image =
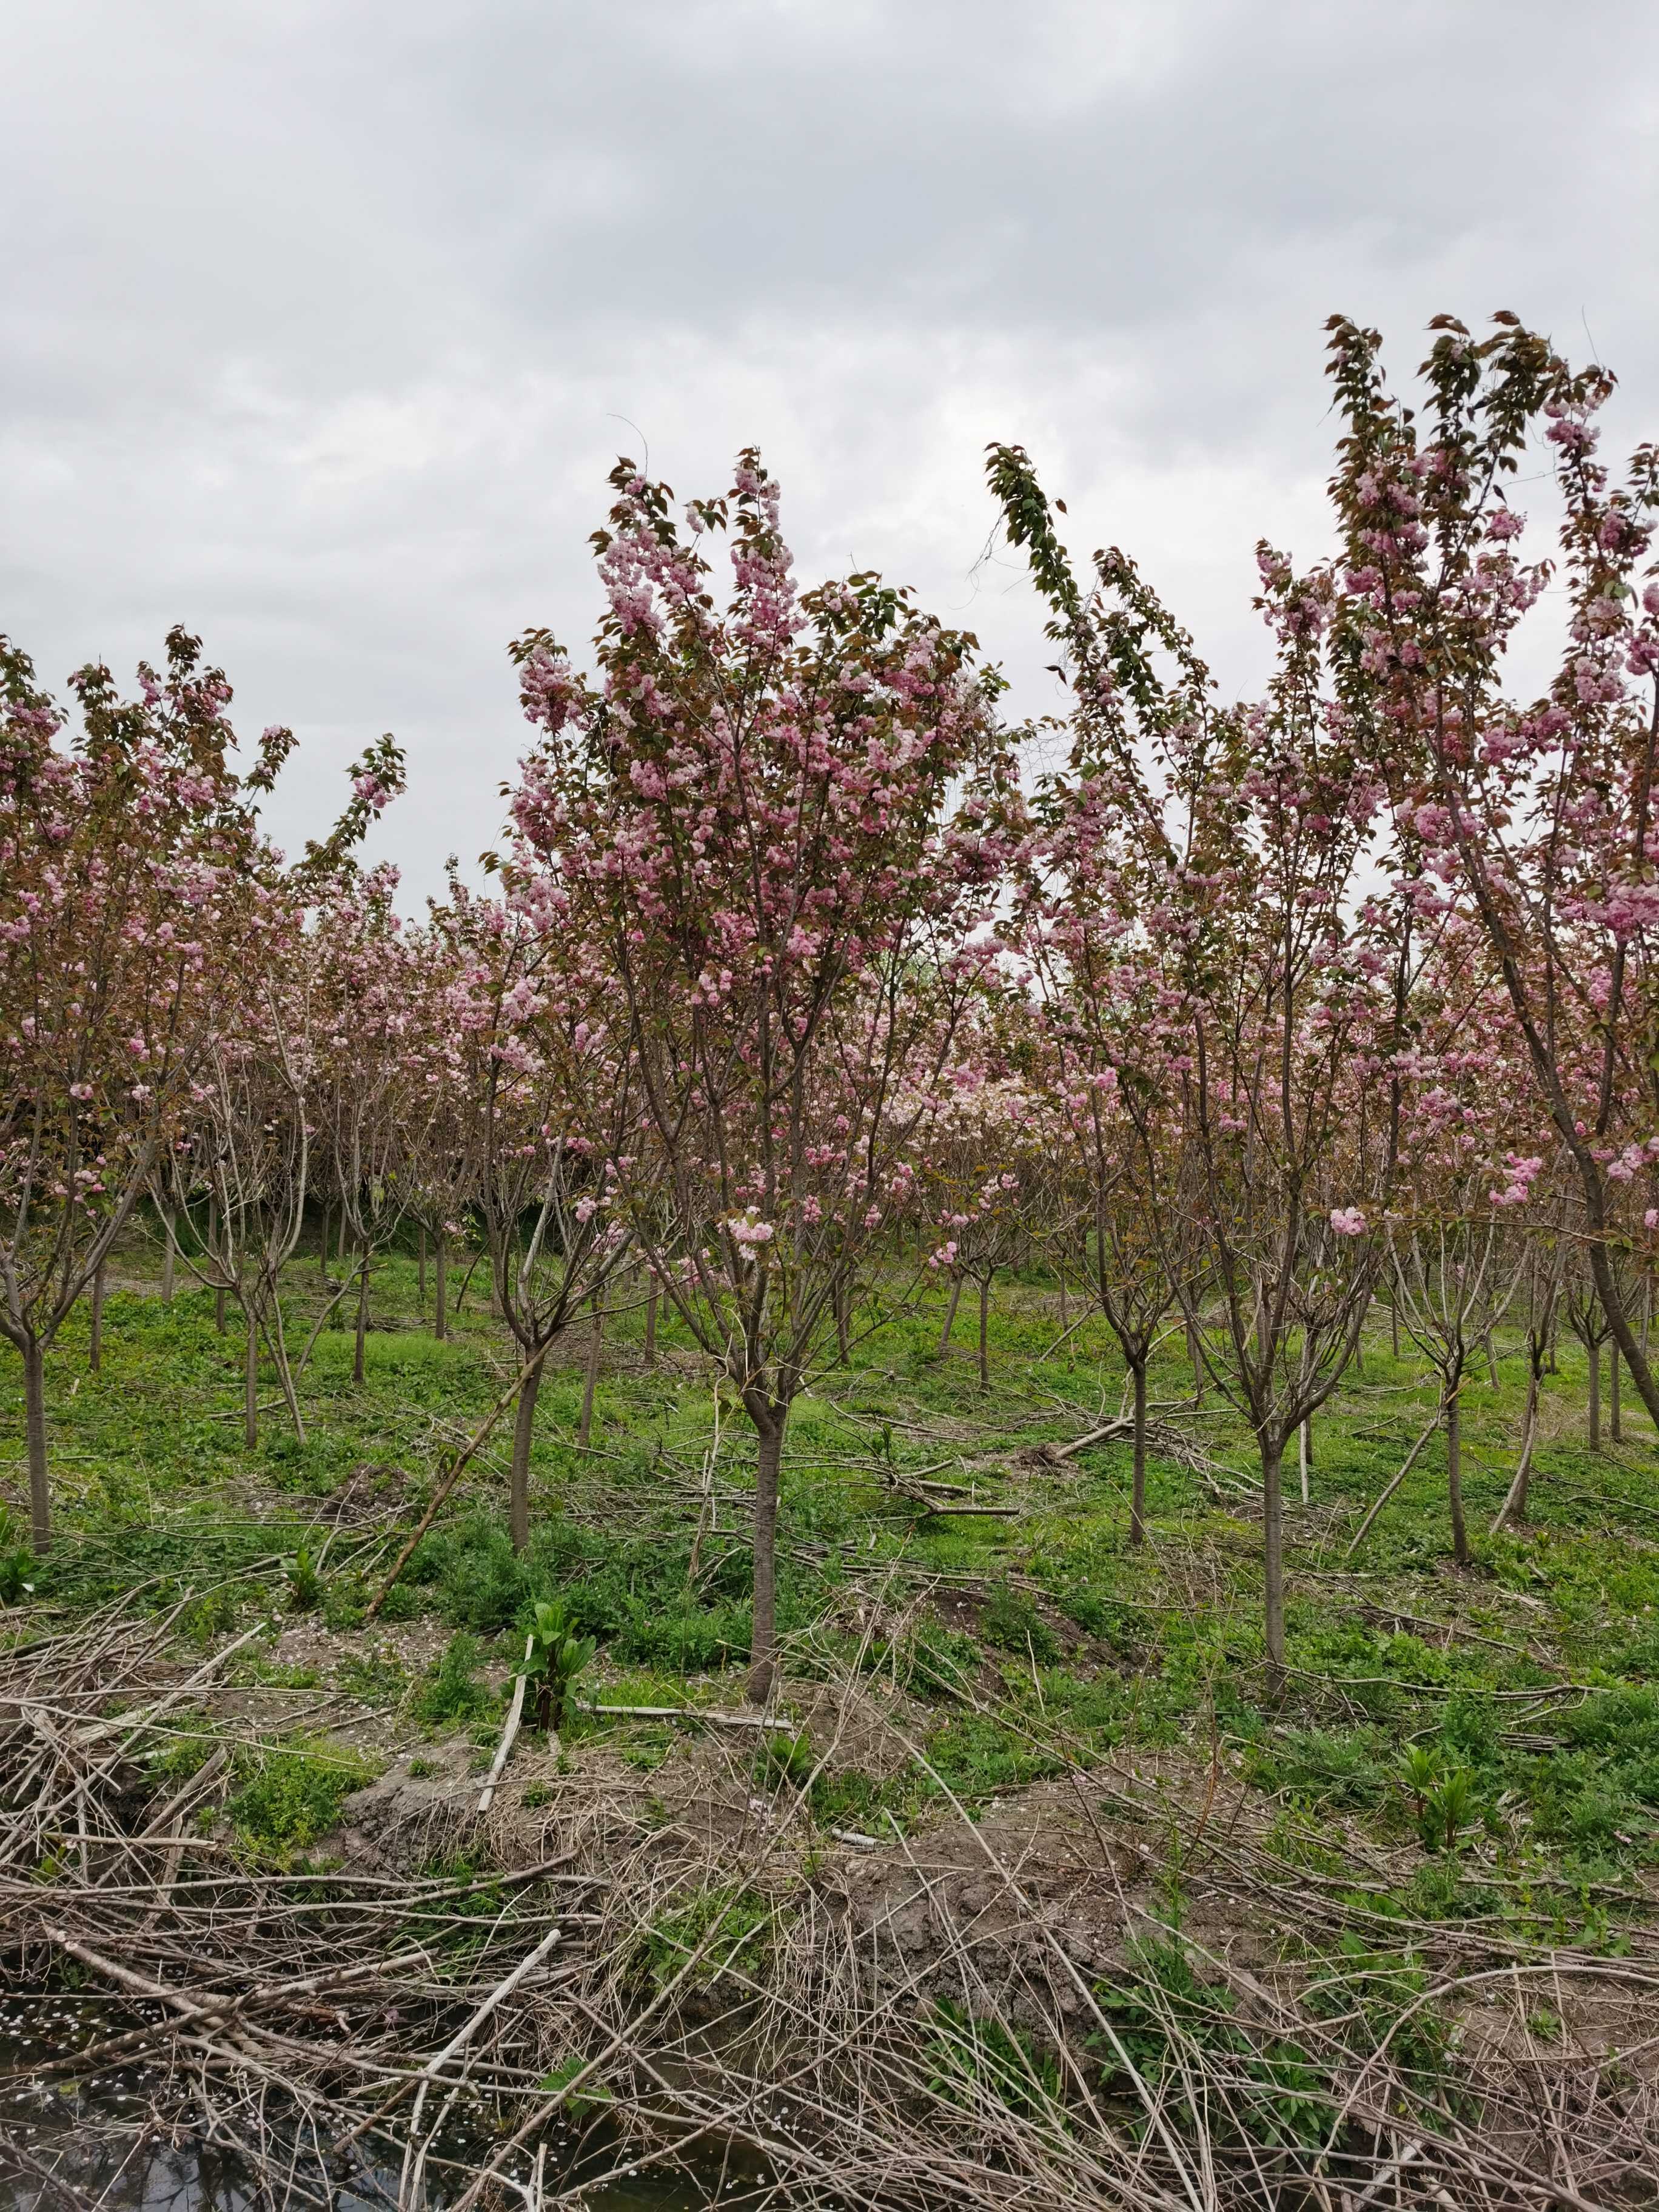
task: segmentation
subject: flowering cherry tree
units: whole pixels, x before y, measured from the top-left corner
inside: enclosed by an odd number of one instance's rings
[[[1333,651],[1347,710],[1390,767],[1391,799],[1425,848],[1426,874],[1466,899],[1489,940],[1536,1091],[1580,1188],[1587,1266],[1611,1334],[1650,1412],[1659,1420],[1659,1388],[1618,1282],[1612,1256],[1617,1192],[1642,1170],[1659,1125],[1659,977],[1654,960],[1659,890],[1653,805],[1656,742],[1659,740],[1659,584],[1644,580],[1659,496],[1659,452],[1643,446],[1620,483],[1599,458],[1597,416],[1613,380],[1599,368],[1574,373],[1544,340],[1502,313],[1485,338],[1443,315],[1423,374],[1427,404],[1415,413],[1395,398],[1381,370],[1379,335],[1339,317],[1332,322],[1332,374],[1346,426],[1333,488],[1346,553],[1333,606]],[[1534,439],[1553,456],[1561,508],[1559,562],[1569,617],[1566,652],[1545,696],[1513,701],[1502,685],[1504,656],[1556,570],[1520,555],[1526,522],[1507,490]]]
[[[1251,1424],[1263,1469],[1265,1635],[1270,1682],[1284,1670],[1283,1456],[1287,1440],[1329,1395],[1353,1353],[1372,1292],[1397,1139],[1389,1078],[1393,903],[1358,915],[1360,879],[1387,789],[1365,738],[1332,691],[1322,646],[1334,580],[1327,568],[1298,576],[1279,555],[1261,549],[1261,609],[1277,643],[1277,672],[1264,701],[1223,710],[1192,644],[1121,552],[1097,556],[1097,586],[1086,595],[1075,577],[1028,459],[1018,448],[994,447],[989,472],[1011,538],[1028,550],[1073,693],[1073,799],[1056,798],[1060,930],[1050,929],[1054,960],[1096,963],[1103,983],[1139,998],[1143,1018],[1122,1030],[1134,1078],[1116,1086],[1138,1128],[1140,1195],[1167,1241],[1164,1261],[1208,1371]],[[1172,1100],[1181,1139],[1173,1163],[1161,1164]]]
[[[269,731],[246,781],[228,769],[230,690],[221,671],[202,666],[199,641],[177,629],[168,635],[164,672],[140,665],[138,698],[122,699],[107,668],[86,667],[73,680],[81,724],[65,746],[66,716],[37,686],[27,656],[0,644],[0,1331],[23,1360],[33,1540],[43,1551],[52,1533],[43,1362],[64,1320],[100,1270],[189,1113],[192,1083],[258,927],[255,881],[265,863],[251,794],[268,787],[291,742],[286,731]]]
[[[778,1480],[789,1410],[814,1373],[843,1299],[904,1209],[980,957],[965,948],[1000,866],[992,811],[1006,761],[994,712],[995,682],[973,673],[971,638],[943,628],[869,573],[799,594],[780,529],[777,487],[752,452],[741,456],[729,496],[694,502],[677,523],[667,489],[621,463],[609,526],[595,538],[607,603],[592,686],[545,632],[517,644],[526,711],[543,732],[514,805],[525,856],[520,902],[586,965],[570,1000],[592,1009],[564,1042],[563,1074],[594,1146],[608,1145],[610,1103],[624,1081],[639,1102],[641,1133],[611,1158],[612,1205],[629,1224],[672,1307],[730,1382],[757,1436],[751,1696],[768,1695],[775,1668]],[[729,533],[732,589],[717,605],[706,544]]]

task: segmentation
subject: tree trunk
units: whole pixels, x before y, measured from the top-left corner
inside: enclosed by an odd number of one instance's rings
[[[174,1298],[176,1273],[176,1208],[169,1205],[163,1213],[164,1243],[161,1297],[164,1306],[170,1307]]]
[[[331,1207],[325,1202],[322,1210],[321,1235],[319,1251],[319,1270],[321,1279],[326,1283],[331,1229]]]
[[[835,1310],[839,1365],[846,1368],[850,1363],[849,1323],[848,1307],[848,1288],[844,1282],[836,1284],[835,1293]]]
[[[36,1556],[44,1557],[51,1546],[52,1534],[45,1397],[44,1348],[32,1334],[23,1352],[26,1415],[27,1453],[29,1474],[32,1543]]]
[[[1401,1355],[1398,1303],[1390,1301],[1391,1345],[1392,1358],[1397,1362]]]
[[[1461,1483],[1461,1375],[1457,1386],[1454,1388],[1447,1401],[1445,1413],[1448,1459],[1448,1488],[1455,1561],[1461,1567],[1467,1567],[1471,1562]]]
[[[1310,1417],[1304,1419],[1298,1425],[1298,1471],[1301,1503],[1305,1506],[1310,1502],[1310,1472],[1312,1462]]]
[[[246,1333],[244,1368],[244,1447],[248,1453],[257,1449],[258,1438],[258,1326],[253,1302],[251,1297],[243,1305]]]
[[[989,1390],[989,1379],[988,1332],[989,1303],[991,1290],[991,1279],[988,1275],[981,1281],[979,1287],[979,1320],[977,1356],[980,1388],[982,1392]]]
[[[1601,1349],[1599,1344],[1592,1343],[1587,1346],[1589,1357],[1589,1444],[1592,1453],[1600,1452],[1601,1441]]]
[[[223,1269],[220,1254],[220,1219],[216,1197],[210,1200],[207,1243],[216,1276],[222,1278]],[[226,1288],[222,1279],[215,1284],[215,1324],[216,1333],[222,1337],[227,1332]]]
[[[593,1405],[599,1370],[604,1331],[604,1310],[596,1304],[592,1314],[577,1440],[580,1446],[586,1448],[590,1441]]]
[[[781,1463],[787,1418],[773,1414],[757,1424],[757,1453],[753,1552],[753,1619],[750,1671],[746,1686],[750,1703],[764,1705],[772,1692],[775,1671],[775,1598],[776,1533]]]
[[[1617,1342],[1613,1342],[1608,1347],[1608,1433],[1610,1441],[1616,1443],[1622,1442],[1620,1391],[1620,1359]]]
[[[653,1370],[656,1360],[656,1341],[659,1291],[656,1279],[653,1274],[648,1288],[646,1310],[644,1346],[644,1359],[647,1371]]]
[[[1068,1327],[1067,1294],[1066,1278],[1063,1266],[1059,1272],[1059,1292],[1060,1320],[1062,1332]]]
[[[510,1507],[510,1534],[514,1552],[521,1552],[528,1542],[530,1462],[536,1407],[544,1367],[538,1364],[526,1379],[520,1390],[515,1418],[511,1468]]]
[[[356,1322],[353,1376],[354,1384],[361,1385],[364,1382],[366,1372],[365,1350],[368,1308],[368,1287],[369,1273],[368,1243],[364,1239],[360,1250],[360,1277]]]
[[[1537,1418],[1543,1368],[1543,1347],[1535,1340],[1529,1345],[1528,1393],[1523,1413],[1521,1444],[1516,1471],[1507,1494],[1492,1524],[1492,1534],[1495,1534],[1507,1524],[1524,1522],[1527,1509],[1529,1473],[1537,1428]]]
[[[1492,1387],[1495,1389],[1500,1387],[1500,1376],[1492,1329],[1489,1327],[1485,1334],[1485,1347]]]
[[[1261,1446],[1263,1480],[1264,1581],[1264,1637],[1267,1656],[1267,1690],[1269,1699],[1278,1700],[1285,1688],[1285,1620],[1283,1552],[1282,1437],[1262,1440]]]
[[[953,1277],[951,1295],[939,1344],[939,1356],[942,1358],[947,1356],[964,1278],[959,1273]]]
[[[1195,1322],[1189,1314],[1186,1320],[1185,1328],[1188,1358],[1194,1376],[1195,1407],[1201,1408],[1203,1405],[1205,1378],[1199,1334]]]
[[[105,1263],[100,1261],[94,1278],[91,1294],[88,1367],[90,1372],[95,1374],[100,1371],[106,1275]]]
[[[446,1340],[447,1331],[447,1238],[441,1229],[436,1234],[434,1263],[434,1289],[435,1304],[434,1336],[439,1340]]]
[[[417,1298],[420,1307],[423,1311],[427,1292],[427,1232],[423,1224],[417,1226]]]
[[[347,1255],[348,1235],[348,1218],[346,1210],[343,1205],[341,1216],[336,1257],[338,1263],[343,1264]]]
[[[1146,1423],[1146,1370],[1145,1358],[1131,1364],[1133,1391],[1133,1466],[1129,1539],[1132,1547],[1139,1547],[1145,1541],[1145,1508]]]

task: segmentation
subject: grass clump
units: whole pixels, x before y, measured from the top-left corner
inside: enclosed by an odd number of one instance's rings
[[[482,1656],[477,1637],[462,1630],[453,1636],[442,1656],[426,1671],[410,1698],[410,1711],[416,1719],[432,1727],[474,1721],[493,1709],[497,1701],[491,1692],[476,1678]]]
[[[227,1808],[238,1838],[258,1851],[284,1858],[308,1849],[337,1824],[343,1801],[373,1779],[376,1769],[362,1754],[309,1738],[301,1737],[240,1755],[236,1771],[240,1785]]]

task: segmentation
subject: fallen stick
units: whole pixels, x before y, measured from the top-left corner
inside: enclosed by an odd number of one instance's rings
[[[577,1711],[600,1716],[679,1720],[728,1727],[794,1733],[795,1724],[789,1721],[758,1715],[729,1713],[712,1709],[616,1705],[573,1699]]]
[[[489,1811],[498,1780],[504,1769],[521,1722],[526,1693],[528,1666],[533,1651],[534,1638],[527,1638],[525,1654],[525,1670],[518,1674],[514,1694],[503,1732],[479,1799],[477,1809],[480,1814]]]
[[[410,2121],[398,2198],[398,2205],[421,2204],[423,2174],[428,2147],[424,2142],[416,2148],[428,2091],[446,2064],[463,2050],[481,2026],[562,1939],[562,1931],[556,1924],[495,1986],[447,2044],[422,2067]]]
[[[436,1486],[418,1524],[405,1543],[364,1616],[366,1621],[374,1619],[462,1472],[484,1443],[507,1407],[515,1401],[527,1382],[541,1368],[557,1338],[550,1338],[500,1396]]]
[[[1442,1412],[1437,1408],[1434,1417],[1413,1445],[1405,1462],[1369,1510],[1344,1556],[1344,1565],[1352,1559],[1378,1516],[1408,1474],[1424,1448],[1442,1425]]]

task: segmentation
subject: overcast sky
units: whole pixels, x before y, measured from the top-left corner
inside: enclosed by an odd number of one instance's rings
[[[1337,307],[1382,325],[1400,379],[1421,356],[1426,318],[1507,307],[1620,372],[1616,442],[1659,433],[1659,8],[1644,0],[9,0],[0,76],[0,620],[54,684],[92,656],[126,671],[178,620],[199,631],[236,686],[239,726],[292,722],[303,744],[273,820],[290,844],[336,811],[346,757],[384,728],[407,745],[411,789],[376,835],[417,896],[493,839],[521,738],[504,641],[534,622],[580,647],[597,612],[586,535],[603,518],[611,459],[627,450],[687,495],[724,489],[733,451],[754,441],[780,477],[800,576],[874,565],[981,635],[1030,712],[1054,703],[1034,607],[1011,561],[979,562],[993,520],[980,474],[988,439],[1023,441],[1069,507],[1075,549],[1116,541],[1137,554],[1233,690],[1260,673],[1251,548],[1264,533],[1305,559],[1322,550],[1329,436],[1321,324]]]

